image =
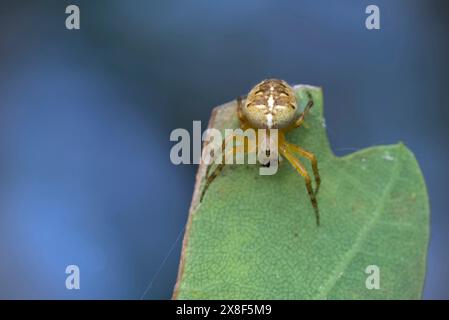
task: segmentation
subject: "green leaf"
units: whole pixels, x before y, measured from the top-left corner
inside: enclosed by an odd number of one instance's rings
[[[321,89],[309,86],[295,86],[296,94],[305,100],[307,90],[312,94],[314,106],[306,119],[306,125],[287,134],[287,140],[317,154],[322,183],[317,199],[321,214],[321,225],[316,227],[314,212],[307,194],[303,178],[296,173],[287,161],[282,161],[276,174],[271,176],[260,176],[257,165],[228,165],[211,185],[200,204],[199,196],[204,180],[205,167],[200,166],[185,234],[178,278],[173,297],[179,299],[420,299],[424,281],[429,231],[429,210],[427,192],[421,171],[413,154],[402,144],[371,147],[343,157],[336,157],[330,149],[325,130]],[[214,109],[209,126],[221,129],[238,127],[235,101]],[[372,264],[379,268],[380,288],[368,290],[366,268]]]

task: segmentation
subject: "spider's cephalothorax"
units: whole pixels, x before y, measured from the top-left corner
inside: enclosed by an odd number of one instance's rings
[[[318,169],[317,160],[314,154],[298,146],[288,142],[285,138],[285,133],[302,125],[306,115],[313,104],[312,96],[308,92],[308,100],[305,107],[303,111],[299,111],[298,104],[303,101],[298,101],[293,90],[285,81],[277,79],[267,79],[256,85],[249,93],[246,99],[242,98],[237,98],[237,115],[240,121],[240,127],[244,130],[250,128],[259,129],[278,130],[278,151],[281,156],[286,159],[305,180],[306,188],[315,212],[317,225],[319,225],[319,212],[316,198],[320,185],[320,178]],[[222,151],[222,161],[218,164],[213,172],[209,175],[210,165],[206,171],[206,184],[203,188],[200,199],[201,202],[208,187],[221,171],[225,164],[224,159],[228,156]],[[227,144],[242,133],[235,133],[223,141],[221,150],[230,150],[235,153],[239,152],[246,153],[257,151],[258,150],[250,150],[249,145],[241,146],[234,146],[230,149],[227,148]],[[311,163],[315,180],[315,190],[313,190],[311,179],[305,167],[300,161],[298,156],[308,159]],[[258,147],[257,142],[253,147]]]
[[[254,87],[249,93],[245,103],[241,111],[249,123],[251,127],[273,129],[271,128],[282,129],[290,126],[299,115],[294,91],[285,81],[276,79],[269,79],[261,82]]]

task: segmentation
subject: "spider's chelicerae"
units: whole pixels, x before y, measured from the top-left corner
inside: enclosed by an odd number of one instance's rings
[[[298,146],[288,142],[285,138],[285,133],[301,126],[304,122],[306,114],[313,105],[312,97],[309,95],[308,103],[302,112],[298,108],[299,103],[291,86],[282,80],[276,79],[267,79],[256,85],[249,93],[246,99],[241,97],[237,99],[237,114],[240,121],[240,126],[243,131],[249,128],[259,129],[278,129],[278,151],[295,169],[305,180],[306,188],[315,212],[317,226],[320,222],[318,206],[316,198],[320,185],[320,178],[317,164],[317,160],[314,154]],[[209,175],[211,166],[209,165],[206,172],[206,182],[201,195],[200,200],[201,202],[208,187],[224,167],[225,152],[222,152],[223,157],[223,161],[217,165],[213,172]],[[315,179],[315,190],[313,190],[311,179],[306,169],[295,155],[301,156],[311,161],[313,171]],[[255,150],[249,150],[247,146],[233,146],[233,152],[239,152],[248,153]],[[232,142],[236,134],[234,136],[228,137],[222,142],[222,150],[226,150],[226,144],[230,141]]]

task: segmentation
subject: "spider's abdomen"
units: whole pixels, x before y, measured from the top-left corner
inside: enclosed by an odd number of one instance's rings
[[[267,79],[256,85],[249,93],[242,111],[249,123],[256,128],[265,128],[269,129],[274,128],[281,129],[287,127],[294,122],[299,115],[295,94],[293,90],[285,81],[277,79]]]

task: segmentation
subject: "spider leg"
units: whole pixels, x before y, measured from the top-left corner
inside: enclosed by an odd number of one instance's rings
[[[252,150],[253,148],[249,149],[249,146],[248,148],[244,145],[239,145],[235,146],[235,145],[227,152],[229,153],[223,153],[222,158],[222,163],[218,164],[214,170],[210,175],[206,175],[206,182],[201,194],[200,198],[200,202],[202,202],[202,200],[206,192],[210,185],[215,179],[219,174],[221,172],[225,165],[225,159],[229,157],[231,155],[236,155],[239,153],[243,153],[243,155],[253,151]],[[208,171],[211,166],[210,164],[207,171]],[[226,141],[222,144],[225,145]],[[236,135],[232,135],[232,137],[234,136]]]
[[[314,190],[315,196],[318,192],[320,187],[321,181],[320,174],[319,176],[318,163],[316,157],[314,154],[296,145],[286,142],[285,142],[287,149],[296,153],[308,159],[311,163],[315,180],[315,192]]]
[[[247,98],[243,96],[239,96],[237,99],[237,114],[240,122],[240,126],[242,130],[245,130],[249,128],[250,127],[242,111],[243,105],[243,100],[245,100]]]
[[[240,122],[240,126],[243,131],[247,130],[250,127],[248,123],[241,110],[243,106],[243,100],[246,99],[246,96],[239,96],[237,99],[237,114]],[[225,150],[226,147],[229,142],[233,140],[236,136],[237,135],[229,135],[223,142],[221,148],[221,150]],[[206,178],[208,177],[212,166],[208,164],[206,171]]]
[[[309,100],[304,110],[299,117],[290,127],[286,129],[286,132],[299,127],[304,124],[305,118],[309,111],[313,106],[313,101],[312,97],[310,93],[308,93],[308,96]]]
[[[232,134],[228,136],[227,136],[225,140],[224,139],[221,146],[222,154],[223,155],[224,155],[223,150],[226,150],[226,147],[228,143],[234,139],[235,135],[236,134]],[[212,163],[210,163],[207,167],[205,175],[206,179],[209,175],[209,173],[212,166]],[[222,160],[222,163],[224,163],[224,157]],[[215,159],[215,154],[214,157]]]
[[[305,180],[307,191],[309,195],[311,202],[315,212],[317,227],[320,223],[320,218],[319,211],[315,194],[313,191],[310,177],[305,168],[296,157],[295,157],[285,144],[280,145],[280,154],[286,158],[292,165],[296,170]]]
[[[239,136],[236,134],[232,134],[227,137],[223,142],[221,147],[222,153],[222,161],[220,165],[219,163],[211,174],[210,173],[212,166],[210,163],[207,167],[205,176],[206,182],[201,194],[200,201],[201,202],[203,198],[206,191],[211,183],[222,170],[225,164],[225,160],[230,153],[226,154],[226,147],[228,143],[233,141],[235,137]],[[247,98],[240,95],[237,99],[237,113],[240,123],[240,128],[244,131],[250,127],[248,123],[241,110],[243,107],[243,100]],[[236,154],[242,151],[244,155],[252,151],[248,150],[244,146],[233,146],[231,150],[229,150],[232,154]],[[257,145],[257,139],[256,142]]]

